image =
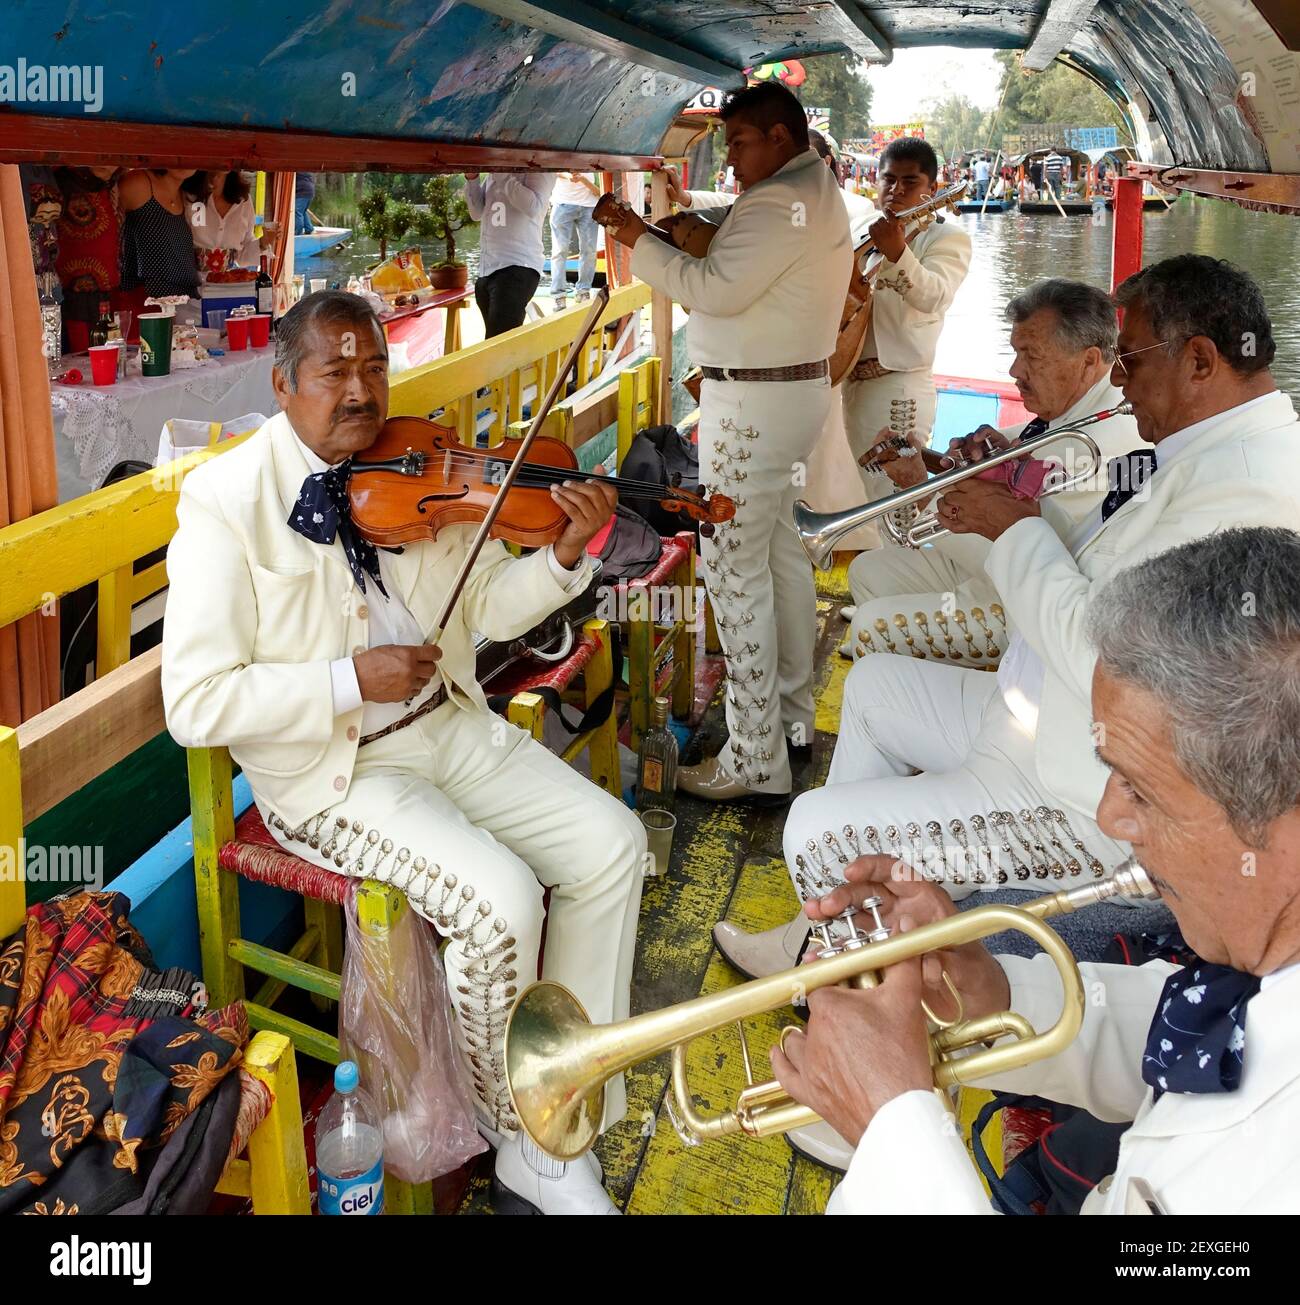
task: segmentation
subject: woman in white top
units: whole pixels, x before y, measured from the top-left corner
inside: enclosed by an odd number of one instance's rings
[[[255,217],[249,183],[241,172],[233,170],[224,172],[198,172],[186,182],[184,189],[188,203],[188,213],[194,245],[202,262],[206,260],[206,251],[224,251],[230,255],[230,263],[236,266],[256,267],[263,248],[269,246],[278,230],[275,222],[264,222],[261,239],[254,233]]]

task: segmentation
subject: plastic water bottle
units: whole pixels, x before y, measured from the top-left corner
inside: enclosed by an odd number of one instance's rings
[[[337,1066],[334,1077],[335,1091],[320,1114],[316,1127],[316,1154],[319,1210],[322,1215],[379,1215],[384,1207],[382,1126],[378,1113],[366,1093],[359,1088],[359,1074],[355,1062],[344,1061]]]

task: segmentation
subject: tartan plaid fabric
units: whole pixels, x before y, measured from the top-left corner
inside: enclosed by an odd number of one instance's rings
[[[87,891],[31,907],[21,928],[0,946],[0,1213],[102,1213],[140,1195],[157,1150],[239,1062],[248,1031],[242,1003],[209,1013],[202,983],[184,970],[156,971],[144,941],[128,922],[129,901],[120,893]]]

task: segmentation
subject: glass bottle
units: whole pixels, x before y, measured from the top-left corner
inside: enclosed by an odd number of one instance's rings
[[[670,704],[668,698],[660,696],[653,700],[651,728],[643,736],[639,756],[636,804],[638,810],[659,809],[673,811],[675,804],[678,743],[668,724]]]
[[[42,328],[42,350],[46,359],[48,376],[52,378],[62,372],[61,335],[62,330],[61,309],[53,293],[53,272],[42,273],[39,300]]]
[[[100,302],[98,317],[90,332],[89,343],[92,347],[103,345],[107,343],[111,322],[108,300]]]

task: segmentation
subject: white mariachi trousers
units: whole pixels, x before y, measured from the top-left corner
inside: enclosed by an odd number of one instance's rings
[[[882,429],[888,428],[901,435],[918,434],[926,441],[932,432],[937,404],[937,396],[932,374],[927,370],[906,372],[891,372],[870,380],[857,381],[846,377],[841,386],[845,428],[850,449],[856,462],[875,443]],[[871,491],[871,481],[864,472],[864,487]]]
[[[889,543],[858,555],[849,566],[848,575],[855,611],[849,641],[856,659],[872,653],[899,654],[979,668],[995,668],[1011,637],[1007,617],[994,586],[982,569],[990,543],[976,536],[950,536],[916,550]]]
[[[784,739],[811,744],[815,715],[812,688],[817,596],[811,564],[799,543],[793,525],[793,502],[804,496],[808,460],[823,431],[832,391],[825,379],[792,382],[702,382],[699,434],[700,475],[705,491],[733,498],[737,513],[700,544],[706,584],[727,666],[726,715],[729,737],[718,758],[727,774],[754,791],[787,794],[793,785]]]
[[[785,859],[800,898],[819,896],[843,881],[843,866],[860,855],[887,854],[940,881],[957,901],[978,890],[1019,889],[1040,893],[1091,881],[1114,868],[1128,851],[1102,834],[1095,821],[1062,809],[1037,778],[1033,737],[1006,708],[993,675],[934,662],[877,655],[855,662],[846,679],[840,731],[825,787],[801,794],[791,806],[784,833]],[[1088,747],[1090,740],[1060,741],[1062,746]]]
[[[426,717],[359,750],[350,789],[343,800],[294,829],[258,802],[272,836],[288,851],[323,868],[396,886],[449,943],[442,953],[457,1026],[485,1121],[500,1132],[518,1129],[504,1075],[503,1038],[513,999],[536,977],[543,919],[543,887],[551,888],[542,978],[562,983],[577,996],[595,1024],[627,1018],[646,840],[634,814],[519,729],[498,718],[445,703]],[[622,1118],[626,1105],[622,1075],[608,1083],[604,1127]]]

